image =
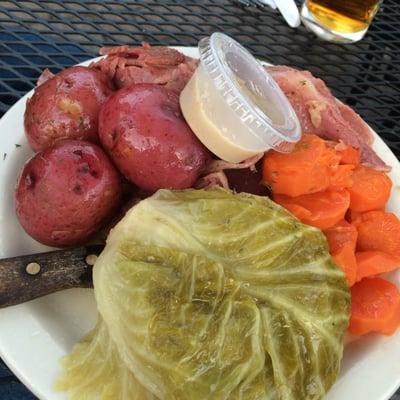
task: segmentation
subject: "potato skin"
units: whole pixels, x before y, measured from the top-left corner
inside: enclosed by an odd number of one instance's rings
[[[98,142],[98,115],[100,107],[112,92],[113,88],[111,81],[103,72],[83,66],[75,66],[62,71],[36,88],[32,97],[28,100],[24,117],[25,132],[32,149],[37,152],[45,149],[61,139],[77,139]]]
[[[38,241],[46,245],[59,247],[82,244],[101,228],[114,214],[120,205],[121,197],[121,182],[120,175],[101,148],[89,142],[68,140],[59,142],[44,151],[37,154],[25,164],[17,184],[15,198],[17,216],[22,226],[28,234]]]
[[[99,116],[99,136],[104,148],[108,152],[119,169],[125,176],[129,180],[146,191],[153,192],[161,188],[180,189],[189,188],[194,184],[209,158],[209,152],[197,138],[185,121],[181,113],[179,103],[179,96],[174,92],[159,85],[151,84],[136,84],[118,91],[111,95],[101,108]]]

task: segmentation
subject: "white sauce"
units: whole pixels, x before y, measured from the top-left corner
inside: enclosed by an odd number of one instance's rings
[[[249,133],[249,129],[246,125],[246,114],[239,118],[231,105],[227,104],[230,101],[228,92],[223,99],[220,91],[216,89],[201,65],[200,65],[182,92],[180,98],[180,103],[183,114],[188,124],[202,143],[212,152],[223,160],[235,163],[240,162],[265,150],[265,144]]]

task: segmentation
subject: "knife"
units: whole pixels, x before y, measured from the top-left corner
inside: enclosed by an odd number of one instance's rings
[[[10,258],[0,259],[0,308],[23,303],[48,294],[71,288],[88,288],[93,287],[92,276],[92,268],[98,256],[105,246],[101,245],[90,245],[80,247],[15,257]]]

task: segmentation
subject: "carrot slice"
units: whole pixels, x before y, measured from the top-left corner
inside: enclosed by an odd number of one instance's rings
[[[352,187],[354,182],[353,177],[353,173],[354,165],[340,165],[331,169],[331,175],[329,189],[334,190],[338,190]]]
[[[361,215],[363,214],[352,210],[348,210],[345,217],[346,221],[350,222],[351,224],[355,224],[359,221],[361,220]]]
[[[354,166],[358,166],[360,163],[360,153],[359,149],[357,149],[351,146],[346,146],[345,148],[338,150],[337,151],[341,158],[340,160],[340,164],[349,164]]]
[[[342,246],[334,252],[331,252],[331,255],[336,264],[341,268],[346,275],[346,279],[350,288],[356,282],[357,270],[357,264],[353,247],[351,243],[347,243]]]
[[[349,193],[345,190],[339,191],[327,191],[304,195],[293,198],[288,196],[277,194],[273,196],[274,201],[286,208],[304,223],[322,229],[326,229],[331,227],[341,220],[343,219],[349,205],[350,199]]]
[[[274,151],[269,151],[264,158],[263,163],[263,181],[272,188],[273,193],[278,194],[282,194],[294,197],[326,190],[330,184],[330,167],[339,165],[340,156],[332,149],[327,146],[324,140],[315,135],[309,134],[303,134],[302,138],[296,145],[292,153],[285,154]]]
[[[391,179],[384,173],[365,166],[358,166],[353,173],[353,185],[349,188],[350,196],[350,209],[359,212],[363,212],[380,209],[384,208],[390,196],[392,184]]]
[[[330,253],[336,264],[345,272],[349,286],[351,286],[356,282],[357,264],[355,256],[355,252],[357,237],[357,228],[346,221],[342,220],[332,227],[325,230],[323,230],[328,242]]]
[[[312,213],[310,211],[303,207],[299,205],[295,204],[290,204],[288,203],[284,205],[280,204],[289,211],[299,219],[299,220],[305,222],[303,221],[309,219],[312,217]],[[278,203],[279,205],[279,203],[274,196],[274,201]],[[279,196],[281,195],[276,195]]]
[[[389,255],[385,253],[378,251],[363,251],[361,252],[356,252],[355,256],[357,263],[357,276],[356,280],[359,281],[363,278],[380,274],[386,272],[392,271],[396,269],[400,266],[400,261]]]
[[[344,220],[341,220],[335,225],[323,231],[327,239],[329,246],[330,252],[335,252],[345,245],[350,244],[353,251],[355,251],[357,240],[357,235],[358,235],[356,227]]]
[[[354,285],[351,289],[352,306],[351,307],[351,315],[349,329],[350,333],[357,335],[362,335],[371,332],[379,332],[388,335],[393,334],[400,324],[400,293],[398,288],[393,284],[383,279],[375,277],[376,278],[365,278]]]
[[[390,255],[396,259],[400,259],[400,221],[394,214],[382,211],[371,211],[361,214],[353,223],[356,227],[358,232],[357,247],[357,251],[380,251]]]

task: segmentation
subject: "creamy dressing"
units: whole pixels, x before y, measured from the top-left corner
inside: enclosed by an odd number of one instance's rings
[[[247,135],[248,127],[238,119],[234,112],[226,103],[219,92],[210,84],[209,79],[200,65],[182,92],[180,98],[180,104],[184,117],[191,128],[202,143],[211,151],[216,155],[223,160],[236,163],[244,160],[259,153],[264,151],[265,145],[254,137]]]
[[[204,38],[199,42],[200,64],[181,94],[180,103],[183,114],[187,122],[200,141],[212,152],[221,159],[233,163],[237,163],[273,148],[283,152],[289,152],[300,138],[301,134],[299,122],[288,100],[273,79],[258,61],[236,41],[221,33],[214,33],[208,38]]]

